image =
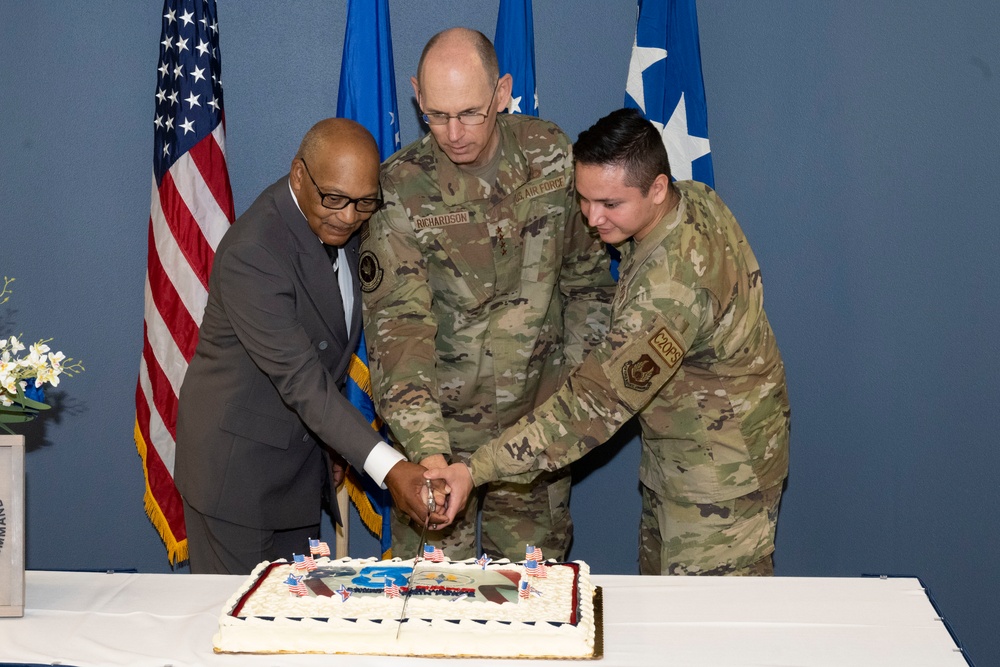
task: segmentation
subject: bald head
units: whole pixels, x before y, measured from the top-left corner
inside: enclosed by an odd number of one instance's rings
[[[377,163],[378,160],[378,146],[369,131],[363,126],[352,120],[340,118],[329,118],[316,123],[305,135],[295,156],[297,158],[303,158],[308,162],[318,161],[318,156],[332,151],[347,151],[352,153],[367,154],[373,154]]]
[[[480,32],[464,28],[453,28],[436,34],[424,49],[418,69],[418,77],[410,77],[415,96],[435,141],[453,163],[475,168],[487,163],[496,153],[499,143],[496,114],[507,105],[513,81],[508,73],[499,77],[496,54],[490,41]]]
[[[485,35],[478,31],[462,27],[455,27],[437,33],[428,42],[423,50],[418,64],[417,77],[419,81],[423,81],[425,67],[432,63],[436,68],[443,64],[474,61],[478,65],[484,81],[491,87],[499,76],[499,65],[493,44]]]

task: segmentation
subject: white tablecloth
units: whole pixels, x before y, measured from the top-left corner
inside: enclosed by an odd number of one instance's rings
[[[604,590],[605,656],[600,665],[629,667],[648,665],[667,667],[761,666],[900,667],[961,667],[967,664],[916,578],[701,578],[594,575],[594,582]],[[247,666],[431,665],[429,660],[355,656],[286,655],[274,656],[217,655],[212,652],[212,639],[222,607],[244,578],[236,576],[165,574],[103,574],[27,571],[25,617],[0,619],[0,661],[74,665],[78,667],[117,665],[161,667],[194,665]],[[567,667],[568,662],[457,660],[449,664],[465,667],[488,664]]]

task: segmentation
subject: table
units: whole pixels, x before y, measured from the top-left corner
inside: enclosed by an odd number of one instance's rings
[[[594,575],[593,580],[604,592],[605,656],[600,667],[650,665],[666,667],[845,666],[965,667],[965,659],[916,578],[769,578],[653,577]],[[77,667],[120,665],[157,667],[207,665],[238,667],[375,665],[430,666],[430,660],[363,656],[285,655],[275,656],[215,655],[211,646],[221,608],[245,578],[238,576],[169,574],[116,574],[27,571],[24,618],[0,618],[0,661],[73,665]],[[562,661],[455,660],[455,667],[499,664],[505,667],[581,664]]]

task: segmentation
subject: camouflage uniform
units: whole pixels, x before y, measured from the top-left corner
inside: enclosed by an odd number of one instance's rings
[[[470,464],[476,484],[538,470],[558,470],[605,441],[636,413],[642,428],[640,479],[643,489],[643,518],[640,530],[640,570],[644,573],[760,574],[769,572],[780,490],[788,468],[789,411],[783,363],[764,310],[760,269],[738,223],[718,196],[705,185],[689,181],[675,184],[681,200],[642,241],[623,244],[620,281],[613,305],[611,332],[550,400],[474,455]]]
[[[439,453],[463,461],[551,395],[589,350],[606,336],[613,288],[606,251],[583,222],[575,196],[570,143],[554,124],[533,118],[502,115],[497,118],[500,155],[495,183],[488,183],[457,168],[428,135],[394,155],[383,165],[382,184],[386,207],[370,220],[364,232],[360,268],[374,393],[379,412],[411,461]],[[568,470],[522,479],[520,484],[492,484],[483,498],[483,546],[494,555],[522,559],[525,542],[537,543],[555,558],[565,553],[571,536]],[[475,502],[464,520],[430,538],[456,559],[475,555]],[[394,513],[393,549],[404,556],[416,548],[417,535],[404,515]]]

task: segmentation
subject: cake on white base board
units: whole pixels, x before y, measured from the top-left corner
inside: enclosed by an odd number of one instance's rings
[[[219,632],[214,639],[216,653],[328,653],[451,657],[596,658],[603,652],[589,568],[585,562],[516,564],[506,561],[427,562],[410,560],[334,559],[315,558],[315,569],[307,571],[283,560],[261,563],[227,603],[221,615]],[[401,626],[400,620],[408,585],[414,587]],[[291,592],[297,577],[301,583]]]

